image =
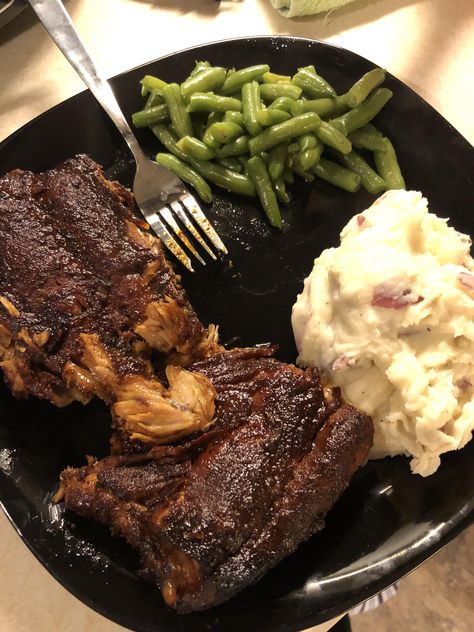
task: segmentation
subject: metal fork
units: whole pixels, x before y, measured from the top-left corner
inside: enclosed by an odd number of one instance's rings
[[[204,233],[211,244],[222,253],[227,253],[227,249],[193,197],[183,183],[174,173],[150,160],[141,149],[121,110],[109,83],[101,76],[80,38],[69,16],[60,0],[29,0],[30,4],[51,37],[120,131],[135,159],[137,167],[133,186],[133,190],[138,207],[153,230],[165,245],[189,270],[193,271],[191,260],[182,247],[183,244],[188,250],[201,264],[206,265],[204,260],[177,221],[177,217],[199,245],[215,260],[216,255],[201,233]]]

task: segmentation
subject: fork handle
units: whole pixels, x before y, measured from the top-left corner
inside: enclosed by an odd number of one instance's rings
[[[31,6],[53,40],[87,86],[121,133],[137,162],[145,157],[145,156],[123,114],[110,85],[100,73],[88,53],[65,8],[60,0],[28,0]]]

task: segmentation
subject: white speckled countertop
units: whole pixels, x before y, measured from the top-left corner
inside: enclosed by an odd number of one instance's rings
[[[287,20],[272,9],[268,0],[224,0],[219,4],[211,0],[69,0],[66,5],[97,64],[110,76],[174,51],[194,45],[236,36],[267,34],[286,34],[324,40],[340,45],[364,56],[388,70],[409,85],[432,105],[470,141],[474,144],[474,83],[471,76],[474,63],[474,2],[470,0],[360,0],[330,15]],[[90,610],[63,589],[41,566],[14,532],[4,515],[0,513],[0,632],[110,632],[123,629]],[[0,76],[3,80],[0,95],[0,140],[40,113],[83,89],[82,83],[28,10],[0,31]]]

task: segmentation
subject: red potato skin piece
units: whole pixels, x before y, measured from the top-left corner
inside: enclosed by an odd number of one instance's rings
[[[408,289],[402,291],[397,288],[392,288],[388,283],[375,287],[371,306],[392,309],[402,309],[421,302],[424,298],[419,295],[417,296],[412,293],[412,290]]]
[[[458,278],[462,285],[463,285],[471,290],[474,290],[474,274],[466,272],[461,272],[458,274]]]

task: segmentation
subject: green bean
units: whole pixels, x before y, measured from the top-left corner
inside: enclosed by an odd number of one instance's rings
[[[351,133],[348,137],[354,146],[361,149],[366,149],[372,151],[380,150],[381,151],[385,150],[384,136],[370,123]]]
[[[262,108],[260,97],[260,86],[256,81],[252,81],[243,85],[242,91],[243,117],[245,126],[249,133],[254,136],[260,133],[262,128],[258,121],[257,116],[258,113]]]
[[[273,101],[280,97],[288,97],[295,100],[300,98],[302,91],[299,87],[290,83],[276,83],[272,84],[264,84],[260,86],[260,90],[261,98],[266,101]]]
[[[140,92],[142,97],[146,97],[149,93],[149,91],[142,83],[141,86]]]
[[[178,84],[172,83],[174,84],[169,84],[163,88],[163,97],[168,107],[170,119],[176,130],[180,138],[187,135],[194,136],[193,126],[188,112],[187,111],[182,97],[180,88]]]
[[[167,121],[169,120],[169,114],[168,107],[166,104],[162,104],[134,113],[132,116],[132,122],[135,127],[140,128]]]
[[[249,144],[250,136],[241,136],[235,140],[228,143],[217,149],[217,154],[219,157],[223,157],[240,156],[249,152]]]
[[[234,172],[210,161],[202,161],[194,159],[189,159],[190,163],[196,171],[208,180],[225,189],[231,192],[248,196],[254,196],[256,192],[252,181],[248,176]]]
[[[352,145],[345,135],[343,134],[335,127],[328,122],[322,121],[316,132],[317,137],[325,144],[339,151],[343,154],[349,153],[352,149]]]
[[[395,150],[391,142],[388,138],[384,138],[384,142],[385,148],[383,152],[378,150],[374,152],[374,157],[377,171],[384,180],[388,189],[405,189],[405,182],[400,170]]]
[[[204,70],[211,67],[211,64],[207,61],[196,61],[195,63],[195,67],[191,72],[189,77],[192,77]]]
[[[269,155],[269,159],[267,167],[269,175],[272,181],[275,182],[281,178],[285,167],[285,163],[288,152],[288,143],[282,143],[270,150]]]
[[[316,147],[320,144],[320,142],[317,137],[313,134],[302,134],[298,139],[299,148],[303,152]]]
[[[290,169],[286,168],[285,169],[283,173],[283,178],[286,184],[294,184],[295,181],[294,176]]]
[[[170,152],[175,155],[179,158],[184,161],[188,160],[188,155],[180,149],[177,145],[177,139],[169,129],[166,125],[160,124],[151,126],[150,128],[157,137],[163,146]]]
[[[362,76],[348,91],[348,104],[351,109],[360,105],[374,89],[380,86],[384,82],[386,74],[384,70],[380,68],[375,68]]]
[[[336,117],[348,111],[347,95],[335,96],[337,97],[322,98],[310,100],[299,100],[295,101],[290,112],[295,116],[310,111],[317,113],[322,118]]]
[[[184,162],[175,156],[163,153],[158,153],[156,157],[156,162],[174,172],[180,179],[189,184],[194,188],[201,199],[206,202],[210,203],[212,200],[212,193],[210,188],[206,181],[197,172]]]
[[[213,124],[206,129],[206,130],[203,136],[202,141],[206,146],[215,151],[222,145],[215,139],[213,135],[212,130]]]
[[[163,99],[161,93],[157,91],[154,91],[150,92],[144,107],[145,110],[156,106],[159,105],[163,104]]]
[[[280,143],[308,132],[315,132],[318,128],[321,122],[320,118],[315,113],[309,112],[268,128],[249,141],[250,152],[254,155],[271,148]]]
[[[322,143],[319,143],[316,147],[305,150],[300,152],[300,162],[301,166],[304,171],[310,171],[319,161],[321,157],[324,147]]]
[[[289,97],[282,96],[275,99],[268,107],[270,109],[277,109],[285,111],[291,113],[293,104],[297,102]]]
[[[236,123],[242,127],[244,126],[244,122],[243,115],[241,112],[231,111],[227,111],[224,115],[223,121],[224,119],[224,121]]]
[[[270,70],[269,66],[263,64],[242,69],[228,75],[220,92],[225,95],[229,95],[234,93],[241,89],[245,84],[254,80],[261,79],[263,75]]]
[[[327,82],[315,72],[308,68],[301,68],[298,73],[295,74],[291,81],[293,85],[295,85],[302,89],[304,93],[313,98],[330,97],[336,97],[336,93],[329,83]]]
[[[289,152],[286,159],[285,163],[285,167],[292,169],[295,166],[301,166],[299,160],[300,151],[292,151],[291,153]]]
[[[346,136],[371,121],[390,99],[394,95],[391,91],[385,88],[380,88],[376,90],[360,105],[339,117],[335,118],[329,122],[336,127]]]
[[[222,166],[230,170],[241,174],[244,170],[243,166],[237,158],[227,157],[229,158],[216,158],[216,162]]]
[[[257,115],[257,119],[261,126],[266,127],[280,123],[290,119],[291,118],[291,114],[283,110],[273,109],[266,109],[258,112]]]
[[[353,151],[345,155],[339,154],[339,158],[345,167],[346,167],[360,176],[362,186],[370,193],[375,195],[386,189],[387,187],[385,182],[360,155]]]
[[[203,111],[212,112],[216,111],[220,112],[233,111],[242,111],[242,102],[236,98],[216,95],[212,93],[193,93],[190,98],[187,107],[189,113]]]
[[[142,89],[146,89],[147,93],[154,91],[162,94],[163,90],[168,84],[160,79],[156,77],[150,75],[146,75],[141,81]]]
[[[272,226],[281,228],[282,220],[278,202],[289,203],[290,196],[286,189],[297,174],[309,183],[317,177],[350,192],[357,191],[361,185],[371,194],[377,194],[387,188],[401,188],[405,186],[392,143],[369,123],[392,97],[392,91],[380,86],[385,78],[385,71],[376,68],[362,76],[346,94],[338,96],[330,84],[320,77],[313,66],[300,67],[293,77],[272,72],[267,64],[237,70],[211,66],[210,62],[196,62],[195,68],[180,86],[149,75],[142,79],[142,94],[147,97],[142,111],[133,114],[132,119],[136,127],[149,126],[170,154],[158,153],[157,160],[195,188],[203,200],[210,201],[213,195],[206,180],[235,193],[250,196],[257,194]],[[373,150],[377,173],[352,146]],[[322,157],[323,152],[334,156],[340,164]]]
[[[244,135],[244,129],[240,126],[235,123],[222,121],[224,122],[217,122],[213,124],[209,128],[213,138],[220,144],[224,144],[240,136]]]
[[[226,69],[219,67],[209,67],[187,79],[181,84],[181,91],[184,101],[187,102],[192,94],[197,92],[202,93],[217,90],[223,85],[226,77]]]
[[[359,175],[331,161],[321,158],[320,160],[314,169],[314,173],[320,178],[332,184],[349,192],[354,192],[360,189],[361,179]]]
[[[270,180],[266,166],[262,159],[258,156],[254,156],[247,162],[247,169],[250,177],[254,185],[263,208],[272,226],[276,227],[281,229],[282,221],[277,199]]]
[[[290,202],[291,198],[289,194],[286,190],[286,184],[283,178],[281,178],[274,182],[273,186],[279,201],[286,204]]]
[[[262,79],[263,83],[271,83],[288,82],[292,81],[290,76],[282,75],[271,72],[267,72],[263,74]]]
[[[194,137],[186,136],[182,138],[177,142],[178,148],[191,157],[201,160],[209,160],[215,157],[215,151],[200,140]]]
[[[177,141],[179,138],[179,136],[175,128],[172,123],[169,123],[168,126],[168,128],[171,133],[176,139]]]

